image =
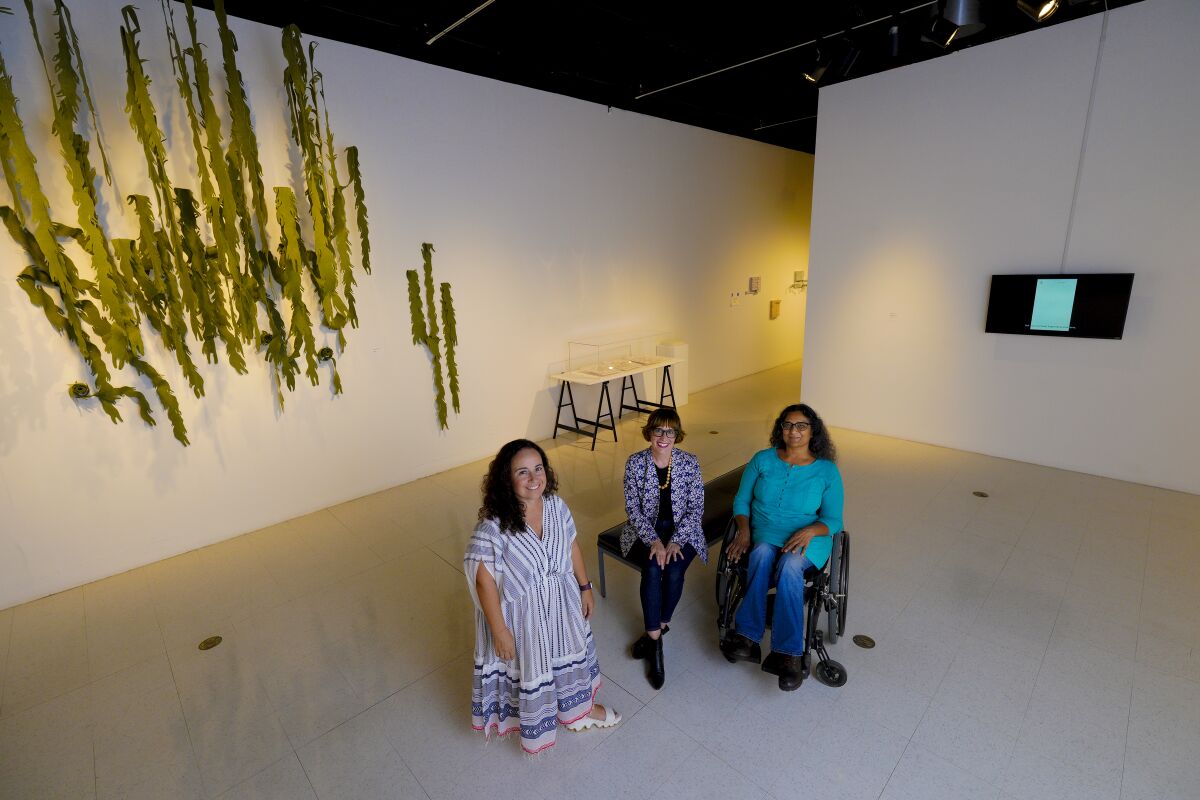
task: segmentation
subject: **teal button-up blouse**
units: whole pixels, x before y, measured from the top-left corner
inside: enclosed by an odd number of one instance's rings
[[[797,530],[817,522],[825,523],[830,535],[814,537],[805,552],[809,560],[819,568],[828,560],[832,547],[832,535],[842,530],[844,494],[841,476],[835,462],[819,459],[805,466],[790,465],[781,459],[774,449],[770,448],[756,453],[745,468],[733,506],[734,514],[750,516],[753,543],[765,542],[781,547]]]

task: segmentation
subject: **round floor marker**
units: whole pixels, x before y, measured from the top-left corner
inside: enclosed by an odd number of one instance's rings
[[[976,497],[985,498],[989,497],[989,493],[982,491],[973,491],[973,495]]]
[[[222,636],[217,635],[206,638],[198,645],[198,649],[203,651],[212,649],[219,645],[223,640]]]
[[[852,638],[853,643],[861,648],[867,649],[871,649],[875,647],[875,640],[869,636],[859,634],[861,635],[854,635]]]

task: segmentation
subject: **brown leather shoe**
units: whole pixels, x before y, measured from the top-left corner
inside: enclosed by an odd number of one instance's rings
[[[720,648],[726,659],[731,663],[741,660],[753,663],[762,663],[761,650],[759,643],[754,642],[745,637],[735,633],[730,633],[721,643]]]
[[[778,684],[780,689],[784,691],[792,691],[799,688],[803,681],[803,660],[801,656],[797,656],[771,653],[772,656],[778,656]]]

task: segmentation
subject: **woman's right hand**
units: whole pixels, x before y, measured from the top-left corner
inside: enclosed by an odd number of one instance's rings
[[[657,561],[660,569],[665,568],[667,561],[667,550],[662,541],[656,539],[650,548],[650,559]]]
[[[504,661],[510,661],[516,658],[514,635],[507,627],[493,633],[495,649],[497,656]]]
[[[736,564],[750,547],[751,541],[751,533],[748,525],[745,526],[739,525],[738,530],[733,540],[730,544],[727,551],[730,561]]]

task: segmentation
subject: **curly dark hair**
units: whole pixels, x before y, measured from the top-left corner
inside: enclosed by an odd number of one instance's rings
[[[517,533],[525,530],[524,505],[517,497],[513,489],[510,471],[513,458],[523,449],[534,449],[540,457],[545,470],[546,484],[543,496],[552,495],[558,488],[557,478],[543,449],[531,440],[518,439],[504,445],[489,465],[488,471],[482,482],[482,503],[477,516],[479,522],[491,518],[498,520],[502,531]]]
[[[770,445],[779,451],[787,448],[783,439],[782,424],[790,413],[800,412],[811,422],[811,436],[809,442],[809,451],[815,458],[836,462],[837,458],[836,448],[829,434],[828,429],[821,417],[809,406],[801,403],[787,406],[780,413],[774,423],[770,437]]]

